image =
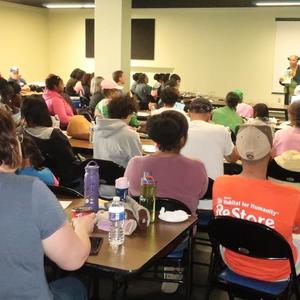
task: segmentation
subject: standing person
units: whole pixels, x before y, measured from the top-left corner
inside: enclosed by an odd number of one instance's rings
[[[300,84],[300,67],[298,64],[299,58],[300,60],[299,56],[296,55],[292,55],[288,57],[289,62],[289,66],[285,71],[283,75],[279,80],[279,83],[284,86],[284,94],[285,92],[284,104],[287,105],[290,103],[290,100],[294,93],[296,86]]]
[[[278,156],[286,151],[291,150],[295,150],[300,152],[300,101],[295,101],[290,105],[288,109],[289,117],[290,122],[292,127],[287,126],[287,127],[277,131],[275,133],[273,144],[273,153],[274,157]]]
[[[135,90],[135,93],[140,101],[140,109],[148,109],[148,105],[150,101],[152,87],[149,85],[148,84],[149,79],[145,73],[141,73],[139,76]]]
[[[229,92],[226,96],[226,105],[213,111],[212,120],[214,123],[222,125],[226,127],[229,127],[231,131],[235,136],[236,132],[236,128],[237,126],[242,124],[243,122],[242,118],[237,114],[236,109],[237,106],[240,100],[240,98],[238,94],[234,92]]]
[[[58,76],[51,73],[47,78],[45,83],[46,87],[43,97],[45,100],[49,111],[52,116],[57,115],[60,121],[60,125],[62,129],[66,129],[68,125],[70,118],[74,116],[73,109],[68,101],[63,97],[64,86],[63,80]]]
[[[114,72],[113,71],[112,77],[114,81],[118,86],[119,91],[124,89],[124,87],[126,80],[124,73],[122,70],[118,70]]]
[[[292,233],[300,233],[300,192],[296,188],[271,182],[266,179],[267,173],[267,167],[271,157],[272,139],[272,129],[267,125],[245,124],[240,126],[237,136],[236,146],[237,150],[241,157],[243,169],[241,174],[232,176],[222,176],[217,178],[214,183],[213,190],[213,208],[215,216],[226,216],[248,220],[254,222],[261,223],[274,229],[286,239],[292,248],[294,259],[296,263],[296,270],[299,275],[299,255],[300,245],[299,241],[293,238]],[[221,253],[227,266],[233,271],[243,276],[265,281],[277,281],[288,280],[290,276],[290,266],[288,260],[278,260],[258,259],[235,253],[226,249],[222,249]]]
[[[199,200],[205,193],[207,189],[208,181],[207,175],[204,164],[200,161],[188,158],[184,156],[180,153],[187,140],[188,124],[187,120],[181,113],[174,111],[166,111],[150,118],[147,123],[147,129],[149,137],[157,144],[157,151],[153,154],[145,156],[138,156],[131,159],[128,164],[124,175],[129,181],[129,193],[133,196],[139,196],[141,180],[145,172],[150,172],[154,177],[157,184],[157,197],[167,197],[175,199],[184,203],[191,211],[195,216]]]
[[[46,256],[64,270],[75,270],[81,267],[89,256],[90,248],[89,234],[93,231],[95,214],[74,219],[74,231],[59,203],[53,194],[41,181],[33,177],[18,175],[13,174],[20,165],[21,159],[20,146],[16,136],[15,125],[7,112],[0,110],[0,191],[1,195],[0,204],[0,228],[1,236],[0,251],[1,255],[0,266],[1,270],[0,275],[1,288],[0,293],[0,299],[30,299],[57,300],[61,299],[70,300],[88,300],[86,290],[80,281],[74,278],[68,277],[47,284],[44,267],[44,254]]]
[[[228,162],[235,162],[239,157],[231,140],[230,132],[223,126],[210,123],[213,107],[209,100],[200,97],[190,103],[188,113],[190,120],[187,143],[186,143],[181,152],[184,155],[191,158],[196,158],[200,160],[204,163],[209,178],[214,180],[219,176],[224,175],[224,165],[223,161],[224,157]]]
[[[30,87],[28,86],[26,81],[19,73],[19,68],[16,66],[14,66],[10,68],[10,75],[8,79],[8,82],[14,82],[18,84],[21,88],[21,90],[25,92],[29,92],[30,91]]]
[[[102,92],[101,83],[104,79],[104,78],[100,76],[95,76],[91,81],[90,95],[91,94],[89,105],[90,110],[91,108],[92,115],[94,115],[94,112],[97,105],[104,97]]]

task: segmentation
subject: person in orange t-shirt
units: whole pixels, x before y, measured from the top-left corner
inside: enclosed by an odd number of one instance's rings
[[[213,209],[215,216],[230,216],[235,218],[239,218],[263,224],[274,229],[286,238],[292,248],[295,261],[297,274],[300,274],[300,259],[299,255],[300,247],[300,240],[293,239],[292,233],[300,233],[300,191],[293,187],[274,183],[266,179],[267,166],[271,156],[272,140],[272,129],[268,126],[254,122],[249,124],[241,125],[237,137],[236,147],[241,157],[243,166],[243,170],[241,174],[234,176],[222,176],[217,178],[214,183],[213,192]],[[289,262],[285,260],[268,260],[252,258],[238,254],[226,249],[222,249],[222,254],[224,261],[231,270],[239,274],[256,279],[268,281],[276,281],[289,279],[290,269]]]

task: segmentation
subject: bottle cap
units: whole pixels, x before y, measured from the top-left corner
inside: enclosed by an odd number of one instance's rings
[[[115,187],[119,189],[128,189],[129,185],[129,183],[127,177],[121,177],[115,180]]]

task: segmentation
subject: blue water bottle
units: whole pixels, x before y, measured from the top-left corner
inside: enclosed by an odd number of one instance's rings
[[[85,206],[89,207],[91,208],[93,212],[97,212],[99,209],[98,199],[99,197],[99,167],[95,161],[91,161],[86,165],[85,169],[84,184],[84,190]]]

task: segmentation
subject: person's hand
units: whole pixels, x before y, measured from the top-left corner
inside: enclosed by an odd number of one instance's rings
[[[73,224],[76,232],[77,228],[79,230],[83,230],[88,233],[88,234],[93,232],[94,226],[96,221],[96,217],[95,213],[93,213],[81,217],[77,217],[72,219]]]

